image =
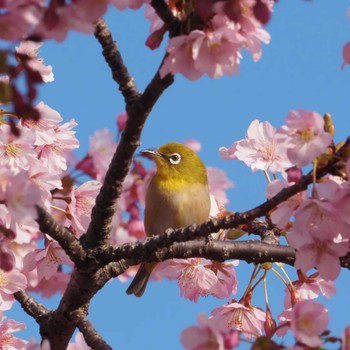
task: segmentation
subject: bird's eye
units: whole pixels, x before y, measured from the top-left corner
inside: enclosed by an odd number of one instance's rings
[[[171,164],[176,165],[180,163],[181,159],[181,155],[177,153],[174,153],[169,156],[169,160]]]

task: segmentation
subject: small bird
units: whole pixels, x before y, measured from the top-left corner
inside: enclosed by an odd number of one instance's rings
[[[193,224],[198,224],[204,222],[209,218],[210,206],[210,198],[206,168],[202,161],[193,150],[179,143],[172,142],[166,144],[155,150],[145,150],[140,153],[155,162],[157,170],[150,183],[146,194],[144,224],[147,237],[162,234],[169,228],[175,229]],[[129,294],[133,294],[138,297],[142,296],[144,292],[149,278],[157,263],[147,263],[142,263],[132,282],[125,293]]]

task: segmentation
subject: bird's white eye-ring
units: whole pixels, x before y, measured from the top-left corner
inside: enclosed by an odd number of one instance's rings
[[[177,153],[174,153],[169,156],[169,160],[171,164],[176,165],[180,163],[181,159],[181,155]]]

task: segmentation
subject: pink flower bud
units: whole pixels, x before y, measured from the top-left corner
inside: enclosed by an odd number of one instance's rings
[[[152,50],[153,50],[159,47],[163,39],[164,34],[166,30],[164,25],[163,27],[151,33],[146,40],[145,45],[151,49]]]
[[[294,166],[286,170],[287,174],[287,180],[289,183],[293,182],[297,182],[301,179],[302,175],[302,171],[300,167],[296,166]]]

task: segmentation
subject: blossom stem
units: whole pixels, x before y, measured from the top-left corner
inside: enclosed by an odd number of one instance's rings
[[[67,211],[59,207],[53,205],[49,206],[53,209],[57,210],[65,214],[68,214]]]
[[[269,175],[267,171],[265,170],[263,171],[266,178],[269,184],[271,183],[271,180]]]

